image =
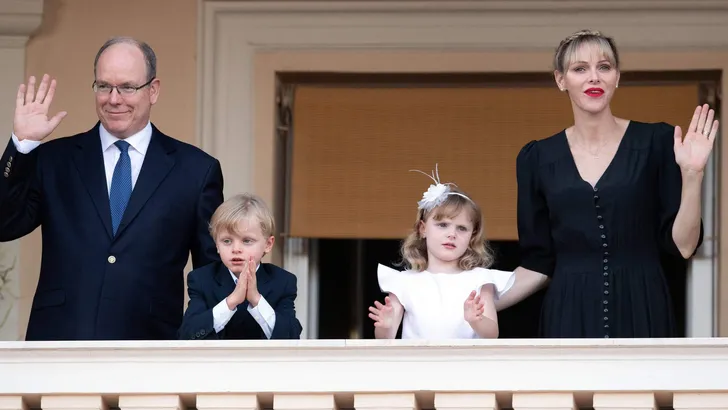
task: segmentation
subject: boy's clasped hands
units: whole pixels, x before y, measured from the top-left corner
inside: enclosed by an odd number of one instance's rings
[[[229,310],[235,310],[237,306],[243,303],[247,300],[252,307],[256,307],[261,297],[257,287],[256,273],[257,265],[252,256],[243,261],[243,270],[239,273],[237,283],[235,288],[226,299]]]

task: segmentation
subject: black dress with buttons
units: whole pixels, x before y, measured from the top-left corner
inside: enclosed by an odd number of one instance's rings
[[[540,331],[542,337],[575,338],[589,338],[672,337],[675,331],[671,302],[660,259],[662,251],[681,256],[672,238],[672,226],[681,202],[681,172],[675,161],[673,146],[673,127],[664,123],[649,124],[631,121],[611,162],[595,186],[583,180],[578,171],[564,131],[543,140],[530,142],[523,147],[517,158],[519,243],[522,251],[521,266],[545,274],[551,278],[542,309]],[[703,239],[702,223],[699,246]]]

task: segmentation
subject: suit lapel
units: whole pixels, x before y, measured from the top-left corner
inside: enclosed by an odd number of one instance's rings
[[[173,167],[175,163],[174,157],[170,154],[175,150],[173,146],[166,141],[167,137],[159,132],[154,126],[153,128],[152,135],[148,149],[144,159],[140,173],[133,190],[116,235],[117,239],[125,229],[134,219],[151,196]]]
[[[220,267],[217,274],[218,284],[215,294],[216,300],[221,301],[225,299],[234,289],[236,285],[228,268],[222,263],[220,263]],[[249,314],[247,310],[249,304],[246,299],[244,302],[237,306],[237,310],[226,325],[223,332],[227,332],[227,330],[237,328]]]
[[[269,296],[270,286],[270,278],[271,276],[266,264],[262,263],[256,273],[256,279],[258,290],[262,297],[266,298]]]
[[[236,285],[227,267],[221,262],[217,262],[219,266],[218,267],[215,274],[217,285],[214,291],[215,300],[219,302],[225,299],[234,289]]]
[[[111,220],[109,200],[106,176],[99,132],[98,123],[95,128],[89,131],[79,139],[77,149],[74,153],[74,162],[81,178],[101,220],[110,238],[112,237]]]

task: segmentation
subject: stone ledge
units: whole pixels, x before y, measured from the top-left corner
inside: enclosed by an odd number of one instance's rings
[[[17,45],[23,38],[27,39],[41,24],[43,11],[43,0],[0,0],[0,37],[7,37],[14,38],[17,40],[3,41],[3,45]]]
[[[449,392],[478,391],[506,392],[510,391],[547,392],[685,392],[728,391],[728,380],[723,376],[728,365],[728,339],[556,340],[485,340],[436,342],[396,340],[195,341],[83,342],[0,342],[0,374],[12,375],[0,384],[0,395],[67,394],[188,394],[202,392],[213,394],[230,392],[243,393],[339,393],[343,392],[378,393],[424,391]],[[256,375],[241,384],[240,374]],[[487,369],[475,377],[471,376],[473,369]],[[376,377],[386,368],[388,377]],[[204,374],[210,377],[194,378],[191,374]],[[312,374],[317,377],[301,377]]]
[[[361,12],[430,12],[434,13],[447,12],[500,11],[550,11],[571,12],[594,11],[709,11],[728,11],[728,2],[720,0],[612,0],[607,2],[599,0],[450,0],[446,1],[432,0],[357,1],[339,0],[317,1],[301,1],[259,0],[255,1],[239,0],[202,0],[217,10],[231,10],[249,12],[311,12],[332,11]]]

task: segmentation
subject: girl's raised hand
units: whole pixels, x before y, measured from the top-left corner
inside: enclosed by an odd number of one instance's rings
[[[464,319],[469,323],[477,322],[483,318],[484,308],[484,304],[481,299],[480,295],[476,296],[476,292],[472,290],[470,294],[464,303]]]
[[[375,328],[391,329],[394,325],[395,313],[390,297],[388,295],[385,299],[385,304],[383,305],[378,301],[374,301],[374,306],[369,307],[370,312],[368,316],[374,321]]]

